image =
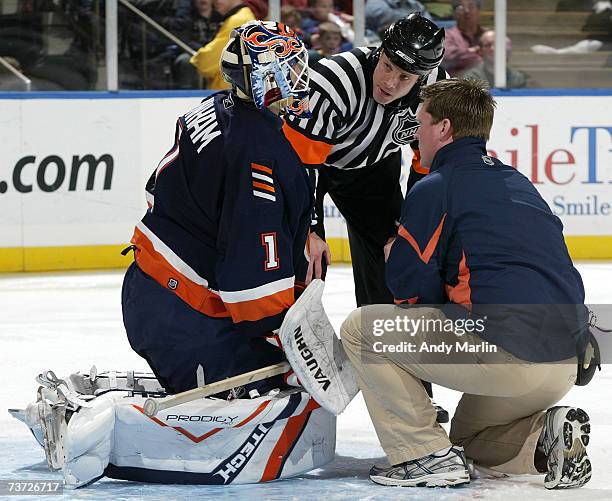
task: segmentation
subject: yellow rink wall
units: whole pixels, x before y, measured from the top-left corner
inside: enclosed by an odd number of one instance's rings
[[[31,272],[69,270],[106,269],[126,268],[133,260],[133,255],[130,251],[126,256],[121,255],[121,251],[129,244],[119,245],[81,246],[26,248],[0,248],[0,272],[18,272],[22,271]],[[576,260],[593,259],[611,259],[612,236],[582,236],[578,237],[566,237],[566,242],[572,258]],[[350,249],[348,239],[332,237],[328,239],[334,263],[351,263]]]
[[[127,246],[135,224],[146,210],[144,186],[151,173],[173,144],[176,118],[199,104],[206,92],[179,91],[175,92],[144,92],[0,93],[0,133],[4,143],[0,157],[0,272],[125,268],[132,260],[132,255],[122,256],[119,252]],[[612,259],[612,114],[612,89],[534,90],[494,92],[498,107],[487,153],[515,167],[529,178],[562,221],[569,251],[574,259]],[[326,231],[334,262],[350,262],[350,253],[344,220],[330,200],[325,200]],[[410,165],[411,151],[407,146],[403,151],[404,165]],[[398,136],[404,123],[397,121]]]

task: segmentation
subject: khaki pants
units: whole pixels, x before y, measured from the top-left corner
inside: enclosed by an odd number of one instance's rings
[[[455,344],[457,340],[483,345],[483,341],[475,335],[466,334],[458,338],[454,332],[426,332],[419,330],[412,336],[404,332],[386,332],[380,336],[373,335],[372,319],[417,318],[447,320],[443,313],[433,308],[406,309],[391,305],[373,305],[358,309],[351,313],[341,328],[342,343],[353,365],[369,412],[381,444],[391,465],[419,458],[454,444],[465,447],[466,455],[476,463],[501,472],[516,474],[535,473],[534,454],[544,421],[545,410],[558,402],[573,386],[576,376],[576,358],[558,363],[530,363],[519,360],[499,347],[495,353],[462,353],[456,357],[462,363],[454,363],[453,356],[435,356],[427,352],[381,352],[381,342],[387,346],[409,341],[419,348],[422,342]],[[450,438],[436,421],[436,412],[420,381],[425,380],[463,393],[451,423]]]

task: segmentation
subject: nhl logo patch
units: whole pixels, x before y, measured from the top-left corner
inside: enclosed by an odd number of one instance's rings
[[[414,120],[414,115],[410,112],[402,116],[398,117],[398,124],[395,128],[392,133],[392,138],[393,142],[399,145],[409,144],[408,143],[413,140],[414,135],[418,127]]]
[[[177,288],[179,283],[178,280],[174,279],[175,278],[170,278],[168,281],[167,285],[169,289],[174,290]]]

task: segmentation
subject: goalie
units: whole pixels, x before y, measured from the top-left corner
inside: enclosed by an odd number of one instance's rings
[[[307,50],[292,30],[279,22],[250,22],[234,31],[222,55],[221,70],[233,89],[214,93],[177,121],[175,143],[146,184],[149,209],[135,229],[132,241],[136,259],[125,275],[122,294],[123,319],[131,347],[146,360],[162,385],[171,394],[198,387],[196,372],[201,365],[206,384],[283,361],[283,352],[265,340],[279,328],[285,313],[293,303],[300,275],[306,275],[304,254],[313,196],[307,172],[280,130],[284,113],[302,117],[308,114],[308,79]],[[246,390],[263,394],[283,382],[278,379],[253,384]]]
[[[92,371],[59,379],[51,370],[40,374],[37,401],[11,414],[26,423],[45,450],[50,469],[62,470],[67,487],[83,487],[103,476],[150,482],[220,484],[261,482],[294,476],[316,468],[334,459],[336,418],[358,390],[342,348],[321,306],[322,282],[317,280],[294,305],[295,290],[302,288],[296,278],[305,274],[304,252],[313,199],[309,178],[300,161],[280,131],[281,114],[307,115],[308,75],[307,54],[301,41],[281,23],[253,22],[236,29],[224,51],[221,67],[233,90],[213,94],[177,121],[175,143],[147,183],[149,210],[136,227],[132,240],[135,259],[125,275],[122,294],[123,317],[130,344],[149,364],[155,375]],[[282,336],[289,360],[307,391],[283,385],[278,379],[260,380],[245,388],[244,397],[227,399],[225,394],[191,400],[149,417],[146,402],[243,374],[286,360],[279,341]],[[277,341],[275,347],[266,340],[271,337]],[[234,389],[227,397],[240,397]]]

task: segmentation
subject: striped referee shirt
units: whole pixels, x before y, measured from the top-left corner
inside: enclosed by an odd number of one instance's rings
[[[418,124],[415,118],[419,101],[420,83],[416,84],[407,96],[410,105],[406,107],[385,106],[377,103],[372,96],[374,66],[373,49],[364,47],[351,50],[317,62],[310,70],[310,106],[313,116],[307,119],[294,117],[288,118],[282,129],[305,165],[324,165],[344,169],[356,169],[371,165],[399,150],[401,146],[412,143]],[[435,69],[428,76],[426,85],[448,77],[444,70]],[[420,173],[427,173],[413,162],[413,167]]]

